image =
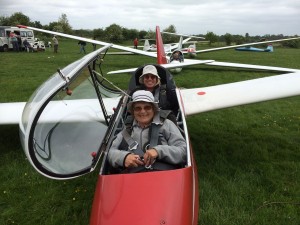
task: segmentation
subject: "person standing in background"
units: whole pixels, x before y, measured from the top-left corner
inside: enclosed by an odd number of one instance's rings
[[[136,37],[134,40],[134,48],[137,49],[138,43],[138,39]]]
[[[92,43],[93,49],[94,52],[97,48],[96,44],[94,43]],[[94,38],[93,36],[93,40],[96,40],[95,36]]]
[[[83,53],[86,54],[85,45],[86,47],[86,42],[84,41],[80,41],[79,40],[78,45],[80,45],[80,52],[79,53],[85,52]]]
[[[54,53],[58,53],[58,41],[56,37],[56,35],[54,35],[52,39],[53,43],[54,51]]]
[[[11,42],[13,47],[13,51],[18,52],[19,52],[19,46],[17,36],[14,32],[10,32],[10,36],[9,34],[10,40]]]

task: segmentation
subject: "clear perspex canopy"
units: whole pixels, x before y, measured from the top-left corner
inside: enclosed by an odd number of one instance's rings
[[[101,66],[101,55],[111,46],[106,46],[88,55],[64,68],[56,73],[47,81],[39,87],[31,97],[25,107],[22,118],[22,122],[20,126],[20,137],[25,152],[29,160],[36,170],[46,176],[57,179],[66,179],[82,175],[93,170],[101,154],[99,150],[109,124],[109,116],[113,114],[113,108],[117,106],[121,96],[119,92],[115,91],[103,82],[100,82],[96,70],[96,66]]]

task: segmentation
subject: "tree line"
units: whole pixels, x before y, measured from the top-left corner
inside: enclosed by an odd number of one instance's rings
[[[155,30],[151,30],[145,31],[146,30],[129,29],[122,27],[117,24],[112,24],[105,28],[87,29],[78,29],[80,30],[73,29],[68,20],[66,14],[62,14],[57,21],[51,22],[47,25],[43,25],[38,21],[31,21],[29,17],[25,15],[21,12],[17,12],[9,16],[0,16],[0,26],[15,26],[19,24],[30,26],[42,29],[80,36],[85,37],[96,39],[113,43],[123,43],[121,42],[132,40],[136,38],[141,39],[155,39]],[[255,42],[267,40],[273,40],[285,38],[289,37],[282,34],[276,35],[272,35],[268,34],[263,36],[251,36],[247,32],[245,36],[239,35],[235,35],[228,33],[220,36],[209,30],[206,34],[192,34],[195,36],[204,37],[206,41],[208,41],[210,46],[214,43],[221,42],[225,43],[227,45],[231,45],[232,43],[239,44]],[[299,39],[294,41],[282,42],[281,44],[287,47],[300,48],[300,43]],[[172,35],[162,34],[164,42],[167,43],[177,42],[178,38]],[[176,33],[176,28],[174,25],[170,25],[162,31]],[[45,35],[47,38],[47,34],[40,34],[42,40]]]

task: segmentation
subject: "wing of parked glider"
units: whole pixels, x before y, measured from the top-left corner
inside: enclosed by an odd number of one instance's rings
[[[300,71],[297,72],[279,75],[244,81],[201,88],[185,89],[180,90],[180,94],[183,102],[184,102],[185,113],[187,116],[199,113],[236,106],[271,100],[300,95],[300,91],[299,87],[300,83]]]
[[[249,43],[237,45],[234,45],[222,47],[214,48],[199,50],[196,51],[196,53],[202,53],[216,51],[230,49],[241,47],[243,47],[255,45],[266,44],[280,42],[287,41],[296,40],[300,39],[300,37],[294,37],[290,38],[280,39],[275,40],[265,41]]]
[[[157,52],[149,52],[141,50],[114,44],[110,44],[112,48],[133,53],[147,56],[157,58],[157,64],[164,66],[170,63],[170,57],[166,55],[163,43],[159,26],[156,26],[156,38]],[[19,27],[23,27],[32,29],[37,31],[51,34],[69,38],[83,41],[95,44],[103,45],[107,45],[110,43],[90,39],[72,35],[41,29],[27,26],[19,25]],[[249,43],[240,45],[229,46],[217,48],[208,49],[204,50],[199,50],[196,52],[207,52],[227,49],[246,46],[253,45],[285,41],[291,40],[300,39],[300,37],[293,37],[295,38],[290,38],[270,41],[266,41],[253,43]],[[174,65],[170,66],[166,66],[165,68],[180,68],[192,65],[203,64],[203,60],[197,60],[187,59],[183,61],[185,62],[177,63],[173,61]],[[212,65],[212,59],[206,62],[210,65]],[[219,63],[224,66],[227,63]],[[229,66],[234,66],[234,64],[230,64]],[[195,61],[190,63],[189,60]],[[251,65],[251,69],[255,66]],[[132,72],[132,69],[127,70]],[[113,71],[117,74],[118,72]],[[216,66],[218,63],[216,61]],[[187,63],[186,65],[183,63]]]

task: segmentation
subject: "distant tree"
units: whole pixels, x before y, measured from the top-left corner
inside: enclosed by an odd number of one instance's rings
[[[56,23],[58,24],[53,28],[53,31],[60,32],[60,33],[64,33],[64,31],[63,27],[60,23]]]
[[[98,29],[94,29],[93,32],[93,36],[94,38],[105,39],[105,33],[103,29],[99,28]]]
[[[9,18],[10,17],[0,16],[0,26],[9,26],[10,25]]]
[[[262,36],[261,39],[265,41],[268,40],[272,39],[271,38],[271,35],[270,34],[266,34]]]
[[[293,40],[281,42],[281,45],[285,47],[296,48],[300,48],[300,41],[298,38],[297,40]],[[295,37],[297,37],[296,35]]]
[[[57,26],[58,22],[50,22],[47,26],[49,30],[53,31],[54,27]],[[45,27],[46,27],[46,26],[45,25]]]
[[[50,22],[48,26],[48,29],[52,31],[63,32],[62,28],[58,22]]]
[[[245,38],[241,35],[234,35],[233,37],[233,41],[237,44],[239,44],[237,45],[241,44],[245,43]]]
[[[146,37],[147,33],[148,32],[144,30],[140,30],[142,31],[139,31],[138,37],[140,38],[138,39],[144,39]]]
[[[162,34],[162,37],[165,43],[178,42],[178,37],[177,37],[173,35],[166,34]],[[170,26],[166,28],[162,31],[166,32],[175,33],[178,31],[176,31],[176,27],[173,25],[169,25]]]
[[[109,26],[110,27],[105,28],[105,33],[108,41],[112,42],[113,43],[119,43],[123,41],[124,39],[122,32],[122,27],[116,24],[113,24]]]
[[[41,28],[42,30],[43,26],[40,22],[41,21],[33,21],[35,22],[30,22],[30,25],[37,28]]]
[[[30,21],[29,17],[20,12],[16,12],[9,17],[1,17],[0,22],[1,20],[1,25],[6,26],[14,26],[22,24],[23,25],[30,25]]]
[[[156,35],[156,32],[150,29],[145,36],[145,39],[155,39]]]
[[[93,31],[88,29],[80,29],[78,30],[73,30],[73,33],[74,35],[83,37],[92,38],[93,36]]]
[[[231,44],[233,40],[233,38],[231,34],[227,33],[224,35],[224,39],[227,46],[231,45]]]
[[[49,25],[43,25],[43,29],[50,30],[51,30],[49,27]]]
[[[139,33],[137,29],[132,29],[122,28],[122,33],[125,40],[135,40],[133,39],[138,38],[138,35]]]
[[[30,18],[22,13],[20,12],[16,12],[18,13],[14,13],[10,18],[10,21],[11,25],[18,25],[20,24],[25,25],[29,25],[30,21]]]
[[[218,41],[218,36],[212,32],[207,32],[206,36],[205,34],[205,39],[209,41],[209,45],[212,45],[210,44],[214,43]]]
[[[58,21],[60,27],[62,28],[63,32],[63,33],[72,34],[72,27],[71,27],[67,18],[67,15],[63,13],[59,18]]]
[[[178,32],[176,31],[176,27],[173,25],[168,25],[170,26],[166,28],[162,31],[173,33],[174,33]]]

